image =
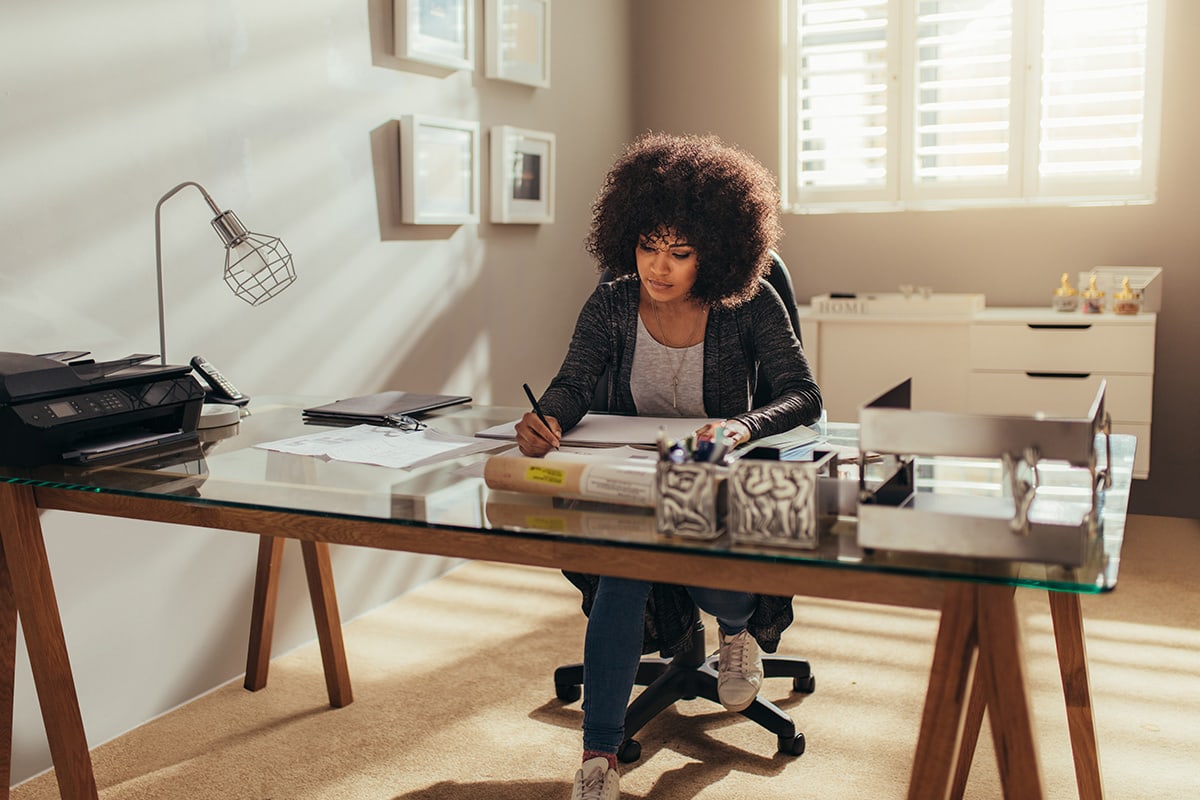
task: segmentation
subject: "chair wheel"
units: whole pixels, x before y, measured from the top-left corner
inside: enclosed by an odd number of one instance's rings
[[[640,758],[641,752],[641,746],[636,740],[630,739],[626,739],[619,748],[617,755],[618,760],[623,763],[631,763],[636,761]]]
[[[796,677],[793,681],[793,691],[804,694],[812,694],[815,690],[815,677],[811,674],[806,677]]]
[[[555,689],[556,695],[562,702],[569,703],[578,700],[581,696],[581,686],[574,684],[556,684]]]
[[[778,749],[781,754],[799,756],[803,754],[805,750],[805,738],[803,733],[797,733],[792,737],[788,737],[782,736],[778,737]]]

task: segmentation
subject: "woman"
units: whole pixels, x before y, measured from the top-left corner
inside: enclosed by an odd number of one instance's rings
[[[821,408],[821,395],[778,294],[762,279],[780,234],[776,186],[772,175],[751,156],[712,137],[648,134],[637,139],[614,163],[593,206],[593,222],[585,245],[600,269],[617,277],[596,287],[582,309],[562,367],[539,402],[548,424],[529,412],[517,423],[517,442],[525,455],[542,455],[552,449],[592,406],[599,376],[608,373],[607,410],[614,413],[722,419],[725,432],[737,444],[817,421]],[[691,635],[694,604],[717,618],[720,643],[718,695],[729,710],[741,711],[754,700],[762,679],[760,648],[772,653],[791,618],[791,599],[615,578],[568,574],[583,592],[588,621],[584,652],[583,765],[575,777],[573,800],[612,800],[619,796],[616,754],[622,742],[624,716],[641,654],[659,649],[671,652],[686,645]],[[760,380],[771,386],[771,400],[754,409],[751,399]],[[697,432],[711,437],[713,425]]]

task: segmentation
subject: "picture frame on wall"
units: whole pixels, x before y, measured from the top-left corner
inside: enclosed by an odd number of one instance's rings
[[[490,133],[491,176],[491,221],[495,223],[545,224],[554,222],[555,209],[555,158],[556,136],[552,133],[507,126],[494,126]]]
[[[480,128],[477,122],[422,115],[406,115],[401,118],[400,147],[401,221],[407,224],[449,225],[475,223],[479,221]]]
[[[474,0],[394,0],[394,19],[396,56],[409,60],[453,69],[474,70],[475,59]]]
[[[485,33],[486,77],[520,83],[542,88],[550,88],[551,0],[485,0]]]

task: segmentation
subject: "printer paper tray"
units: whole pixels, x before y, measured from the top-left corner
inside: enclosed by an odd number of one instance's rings
[[[96,440],[64,453],[62,460],[75,463],[86,463],[153,450],[159,447],[197,438],[197,432],[193,430],[119,437]]]

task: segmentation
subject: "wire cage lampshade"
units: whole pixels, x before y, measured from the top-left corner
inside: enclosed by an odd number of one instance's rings
[[[215,214],[211,223],[225,247],[226,252],[223,279],[233,293],[251,306],[258,306],[280,293],[293,283],[296,278],[291,252],[279,238],[248,230],[231,210],[222,211],[203,187],[196,182],[186,181],[174,187],[159,200],[155,210],[155,233],[160,349],[160,362],[166,365],[165,318],[162,266],[161,229],[161,208],[165,202],[185,187],[191,186],[199,190]]]
[[[226,246],[226,258],[223,279],[234,294],[252,306],[256,306],[270,299],[291,285],[296,278],[291,253],[279,238],[249,231],[232,211],[225,211],[212,220],[212,225]]]

